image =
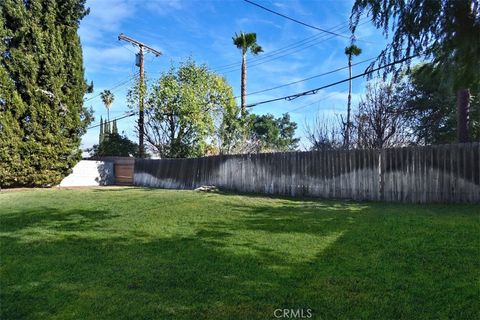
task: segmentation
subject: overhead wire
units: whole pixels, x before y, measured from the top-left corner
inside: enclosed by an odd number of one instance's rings
[[[290,112],[295,112],[297,111],[305,108],[331,98],[335,96],[343,94],[343,92],[332,92],[326,96],[322,97],[319,99],[312,102],[298,107],[291,110],[288,111]]]
[[[264,59],[260,60],[256,60],[248,64],[248,67],[251,68],[264,64],[271,61],[277,60],[284,57],[304,50],[318,45],[320,43],[313,43],[313,44],[306,46],[290,52],[283,53],[283,54],[272,57],[265,57]],[[214,71],[222,73],[227,73],[239,71],[241,68],[238,63],[235,67],[226,68],[225,70],[214,70]]]
[[[117,91],[114,89],[117,89],[127,84],[133,80],[134,80],[138,73],[137,73],[130,76],[129,79],[123,80],[120,82],[119,82],[108,89],[109,90],[113,92]],[[101,96],[101,92],[97,94],[84,100],[84,102],[87,102],[95,99]]]
[[[103,124],[108,123],[110,123],[114,121],[119,120],[126,118],[131,117],[137,114],[137,112],[134,112],[132,111],[120,117],[115,118],[109,121],[104,121]],[[98,127],[102,125],[102,123],[98,123],[98,124],[88,127],[87,130],[89,130]]]
[[[256,59],[252,59],[252,60],[248,65],[249,68],[255,67],[271,61],[279,59],[284,57],[304,50],[318,45],[335,37],[334,36],[322,35],[321,34],[319,39],[315,39],[315,41],[322,40],[306,46],[302,45],[298,46],[298,49],[295,47],[269,55],[265,55],[261,57]],[[241,66],[240,67],[238,63],[234,63],[236,64],[222,69],[213,69],[213,71],[223,73],[227,73],[234,72],[240,70]],[[366,23],[368,22],[363,22]]]
[[[244,1],[260,8],[264,10],[269,12],[287,19],[297,23],[308,27],[319,31],[333,35],[340,37],[348,38],[349,39],[350,37],[330,31],[326,29],[321,28],[308,24],[296,19],[290,17],[265,7],[252,1],[248,0],[244,0]]]
[[[317,88],[290,95],[258,102],[252,104],[246,105],[246,108],[251,108],[259,105],[273,102],[277,101],[284,100],[290,101],[298,98],[302,96],[311,95],[317,94],[320,90],[334,86],[357,78],[365,76],[396,64],[402,63],[409,60],[414,58],[420,56],[420,53],[415,55],[406,57],[397,61],[392,62],[376,68],[368,69],[364,72],[348,78],[331,83]]]
[[[314,105],[320,102],[328,99],[335,96],[341,94],[338,92],[335,92],[331,93],[326,96],[312,102],[298,107],[288,111],[291,112],[295,112],[299,110],[303,109],[312,105]]]
[[[324,34],[318,34],[311,36],[295,42],[290,43],[290,44],[285,46],[269,52],[260,56],[256,56],[251,59],[252,61],[261,60],[272,55],[278,54],[280,52],[291,49],[292,47],[296,47],[301,46],[305,44],[310,43],[319,39],[325,36]],[[216,70],[238,65],[238,63],[237,62],[233,62],[228,64],[219,66],[212,68]],[[342,29],[346,27],[346,23],[342,23],[330,28],[333,30]]]
[[[246,94],[246,96],[253,95],[266,92],[285,87],[303,82],[320,77],[334,73],[339,71],[344,70],[349,68],[349,66],[344,66],[346,67],[341,67],[330,71],[315,75],[295,81],[273,87],[260,90]],[[352,67],[358,65],[377,59],[374,57],[372,58],[366,59],[355,63],[351,65]],[[239,96],[234,97],[239,99]]]
[[[351,39],[351,36],[344,35],[339,33],[335,32],[306,23],[273,10],[268,8],[249,0],[243,0],[246,2],[250,4],[258,7],[264,10],[279,16],[307,27],[326,33],[339,37],[345,38],[347,39]],[[366,42],[370,42],[360,39],[355,39],[358,40],[364,41]]]

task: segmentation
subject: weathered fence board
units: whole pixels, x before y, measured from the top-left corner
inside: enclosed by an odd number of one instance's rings
[[[215,185],[226,190],[296,196],[306,196],[328,198],[340,198],[360,200],[377,200],[407,202],[480,202],[480,143],[398,148],[378,150],[343,150],[237,155],[226,155],[188,159],[170,159],[152,160],[136,159],[133,179],[134,185],[166,188],[191,189],[204,185]]]
[[[112,162],[114,167],[114,179],[116,185],[125,185],[123,186],[133,185],[134,168],[135,158],[129,157],[125,157],[107,156],[105,157],[100,157],[90,158],[95,160]]]

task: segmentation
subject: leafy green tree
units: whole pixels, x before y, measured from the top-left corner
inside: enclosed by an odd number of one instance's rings
[[[349,81],[349,86],[347,106],[347,116],[346,121],[347,122],[343,123],[344,129],[344,147],[349,148],[350,146],[351,124],[351,100],[352,82],[351,78]],[[353,43],[350,46],[345,48],[345,53],[348,57],[349,77],[350,78],[352,77],[352,57],[357,56],[361,54],[362,50]]]
[[[102,101],[104,104],[107,110],[107,122],[110,127],[110,125],[109,110],[114,101],[114,97],[113,93],[109,90],[105,90],[100,93],[100,94]]]
[[[80,21],[88,12],[84,5],[85,0],[67,0],[60,2],[52,0],[2,0],[0,4],[0,176],[0,186],[50,186],[58,183],[81,158],[80,139],[91,119],[91,114],[83,105],[83,97],[88,89],[84,76],[82,50],[77,32]]]
[[[111,156],[118,156],[127,157],[131,156],[134,157],[138,157],[139,153],[139,149],[138,145],[130,140],[125,136],[113,132],[106,136],[105,135],[105,139],[97,145],[93,145],[92,152],[94,157]]]
[[[406,103],[405,114],[413,131],[417,143],[422,144],[442,144],[455,142],[456,138],[456,127],[457,123],[456,112],[456,98],[455,93],[448,83],[441,81],[442,77],[438,69],[434,70],[432,64],[425,64],[413,68],[411,73],[408,77],[402,93],[405,97],[407,101]],[[471,111],[469,125],[469,130],[473,139],[480,140],[480,91],[478,87],[472,89]]]
[[[219,154],[230,154],[239,152],[238,146],[242,143],[245,138],[246,134],[248,130],[247,126],[245,125],[246,121],[241,116],[241,111],[236,103],[225,104],[222,114],[221,121],[216,121],[219,122],[219,127],[215,129],[217,134]]]
[[[262,47],[257,44],[256,33],[246,33],[240,32],[240,34],[236,34],[232,39],[235,46],[242,51],[242,57],[241,80],[241,107],[242,117],[246,117],[246,79],[247,75],[246,66],[246,55],[249,50],[254,56],[264,51],[263,50]]]
[[[290,120],[290,115],[286,113],[281,116],[283,117],[275,118],[272,114],[260,115],[251,114],[249,117],[250,139],[258,142],[259,148],[258,152],[273,151],[291,151],[296,149],[299,141],[299,139],[294,137],[297,128],[297,124]]]
[[[431,60],[434,70],[438,70],[443,82],[448,82],[452,90],[456,91],[457,115],[457,137],[460,142],[468,141],[469,137],[468,130],[469,104],[471,98],[470,91],[479,84],[480,56],[480,23],[479,0],[356,0],[352,9],[351,28],[354,33],[362,14],[369,14],[375,27],[382,29],[384,34],[391,37],[392,41],[381,54],[378,61],[383,63],[401,59],[413,55],[424,55]],[[398,67],[394,66],[388,69],[399,71]],[[389,34],[392,29],[393,35]]]
[[[227,116],[235,114],[235,102],[232,89],[223,77],[213,73],[204,65],[197,65],[192,59],[188,59],[176,67],[172,65],[168,71],[163,73],[147,92],[147,98],[145,110],[145,139],[150,148],[161,157],[176,158],[193,157],[205,155],[209,146],[213,140],[218,139],[219,126],[229,127],[224,121]],[[129,94],[129,102],[132,107],[137,103],[135,98],[138,92],[137,85]]]

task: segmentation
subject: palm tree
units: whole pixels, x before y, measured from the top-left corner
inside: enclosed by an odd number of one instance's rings
[[[352,43],[350,46],[345,48],[345,53],[348,57],[349,75],[349,89],[348,96],[347,109],[346,130],[344,136],[344,146],[348,149],[350,146],[350,139],[351,123],[350,119],[351,115],[351,101],[352,81],[351,79],[352,75],[352,56],[357,56],[361,54],[362,50],[354,44]]]
[[[242,117],[245,117],[246,111],[246,104],[245,100],[246,92],[246,55],[248,50],[255,55],[263,51],[262,47],[257,44],[256,39],[256,33],[246,33],[240,32],[240,34],[236,33],[233,38],[233,42],[237,47],[237,48],[242,50],[242,59],[241,82],[241,107]]]
[[[105,90],[100,93],[100,95],[102,100],[104,104],[107,109],[107,120],[108,126],[110,126],[109,113],[109,109],[111,106],[114,100],[114,96],[110,90]]]

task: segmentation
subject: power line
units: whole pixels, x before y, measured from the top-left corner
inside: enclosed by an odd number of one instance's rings
[[[293,54],[318,45],[335,37],[333,36],[329,36],[324,34],[320,34],[315,39],[307,41],[301,44],[296,45],[292,45],[279,49],[272,53],[267,54],[257,58],[252,59],[250,63],[249,62],[249,67],[253,67]],[[214,71],[219,72],[227,73],[239,70],[240,68],[237,63],[233,63],[228,67],[214,69]]]
[[[321,39],[319,38],[325,37],[325,34],[317,34],[312,36],[308,37],[296,42],[290,43],[290,44],[267,53],[257,57],[252,57],[251,61],[255,61],[264,59],[278,54],[284,52],[282,51],[287,51],[293,48],[299,47],[304,45],[315,41]],[[218,70],[234,66],[238,66],[238,62],[235,62],[213,68],[214,70]],[[329,30],[340,30],[348,26],[348,24],[342,23],[335,26]]]
[[[307,46],[299,45],[300,48],[292,51],[295,47],[289,49],[282,52],[280,51],[274,54],[269,55],[265,55],[260,58],[254,60],[252,59],[253,62],[249,63],[248,67],[251,68],[261,65],[268,62],[282,58],[309,48],[334,38],[334,36],[327,37],[329,35],[320,35],[320,37],[324,39],[315,43],[311,44]],[[228,67],[223,70],[219,69],[212,70],[216,72],[227,73],[234,72],[240,70],[238,63],[235,63],[234,66]],[[282,54],[279,56],[273,57],[278,54]],[[363,23],[367,23],[367,21]]]
[[[139,74],[133,74],[129,79],[121,81],[110,88],[107,90],[114,91],[118,88],[123,86],[135,79],[135,77]],[[101,93],[99,93],[89,98],[84,100],[84,102],[87,102],[97,98],[101,96]]]
[[[283,53],[282,55],[274,57],[271,58],[266,56],[264,57],[263,61],[259,61],[262,59],[258,59],[253,62],[248,64],[249,69],[250,68],[255,67],[266,63],[272,61],[279,59],[309,48],[312,47],[316,46],[323,41],[320,42],[312,44],[302,48],[289,52]],[[241,67],[238,66],[238,63],[237,66],[228,68],[222,71],[214,70],[217,72],[227,73],[234,72],[240,70]],[[332,38],[331,36],[330,38],[324,40],[328,40]],[[265,60],[266,58],[270,58],[270,59]]]
[[[337,92],[333,92],[324,97],[313,102],[296,108],[289,111],[290,112],[294,112],[299,110],[310,106],[320,102],[328,99],[334,96],[339,95],[339,93]]]
[[[260,8],[269,12],[287,19],[297,23],[316,30],[336,36],[345,38],[350,39],[350,36],[346,36],[329,30],[317,27],[306,23],[290,17],[283,14],[270,9],[249,0],[244,0],[244,1]]]
[[[345,67],[338,68],[330,71],[312,76],[292,82],[265,89],[249,93],[246,96],[252,95],[269,91],[284,87],[303,82],[316,78],[330,74],[349,68],[349,66],[345,66]],[[365,60],[364,60],[351,65],[354,66],[368,62],[377,59],[375,58],[370,58]],[[238,99],[239,96],[234,97]]]
[[[313,89],[299,93],[286,96],[278,98],[271,99],[250,104],[245,107],[249,108],[254,107],[259,105],[277,101],[284,100],[290,101],[298,98],[302,96],[311,95],[317,94],[320,90],[340,84],[348,81],[354,79],[367,75],[396,64],[402,63],[406,61],[416,57],[421,54],[415,54],[417,55],[410,56],[397,61],[392,62],[382,66],[372,69],[366,71],[361,74],[356,75],[348,78]]]
[[[122,45],[120,46],[129,51],[130,51],[130,52],[135,54],[135,52],[131,49],[124,45]]]
[[[333,92],[322,98],[320,99],[314,101],[314,102],[306,104],[291,110],[288,112],[294,112],[299,110],[310,106],[320,102],[328,99],[335,96],[342,94],[341,92]]]
[[[103,123],[110,123],[114,121],[119,120],[126,118],[131,117],[137,114],[135,113],[137,112],[131,112],[123,116],[115,118],[109,121],[104,121]],[[87,130],[89,130],[98,127],[102,125],[102,123],[100,123],[95,125],[94,125],[87,128]]]

